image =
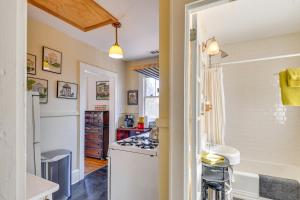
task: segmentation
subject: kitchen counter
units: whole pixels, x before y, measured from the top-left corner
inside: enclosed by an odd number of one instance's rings
[[[27,182],[26,188],[27,196],[26,200],[42,200],[46,198],[47,196],[50,200],[51,199],[52,193],[56,192],[59,188],[59,185],[55,183],[31,174],[27,173],[27,178],[26,182]]]

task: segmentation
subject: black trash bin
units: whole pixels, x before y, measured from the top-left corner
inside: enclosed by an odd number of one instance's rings
[[[41,154],[42,162],[42,170],[41,168],[42,177],[46,179],[56,183],[59,184],[59,189],[57,192],[53,193],[53,199],[56,200],[65,200],[71,197],[71,186],[72,156],[72,152],[68,150],[63,149],[59,149],[57,150],[56,150],[45,152]]]

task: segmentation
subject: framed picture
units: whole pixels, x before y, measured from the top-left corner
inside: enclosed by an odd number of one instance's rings
[[[29,91],[38,92],[39,94],[40,99],[40,103],[44,104],[48,103],[48,80],[36,78],[30,77],[28,77],[27,80],[27,88]]]
[[[62,73],[62,53],[56,50],[52,49],[49,48],[44,46],[43,49],[43,53],[42,70],[50,72],[60,74]]]
[[[28,53],[27,54],[27,74],[37,75],[36,74],[36,56],[32,54]]]
[[[72,99],[77,99],[78,88],[78,84],[74,83],[67,82],[61,81],[57,81],[57,98]]]
[[[138,105],[138,90],[130,90],[129,89],[127,98],[128,100],[128,105]]]
[[[109,100],[110,96],[110,92],[109,81],[97,81],[96,84],[96,100]]]

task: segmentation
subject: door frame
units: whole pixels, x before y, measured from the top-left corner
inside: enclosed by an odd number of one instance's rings
[[[79,178],[80,180],[84,179],[84,160],[85,156],[84,151],[85,146],[84,127],[85,127],[84,122],[85,111],[87,110],[87,95],[86,91],[87,83],[87,78],[88,74],[92,74],[102,76],[100,75],[104,75],[113,79],[115,87],[110,89],[110,91],[114,90],[114,97],[113,101],[114,109],[109,106],[110,112],[109,122],[110,120],[109,129],[109,143],[114,142],[116,137],[116,129],[118,125],[118,120],[120,107],[117,103],[118,93],[117,87],[118,83],[118,77],[117,73],[108,70],[97,66],[88,64],[80,61],[80,115],[79,120],[80,120],[79,124],[80,128],[79,137]]]
[[[198,22],[197,21],[197,13],[202,10],[230,2],[235,0],[199,0],[185,5],[185,30],[184,53],[184,200],[195,200],[201,198],[201,163],[199,163],[200,156],[198,154],[201,148],[200,126],[201,126],[199,115],[201,112],[201,99],[199,91],[200,86],[200,70],[198,69],[200,64],[199,51],[199,46],[202,41],[198,41],[198,34],[196,30],[195,40],[191,41],[190,29],[197,29]]]

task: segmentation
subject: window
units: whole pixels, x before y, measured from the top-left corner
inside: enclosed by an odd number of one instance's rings
[[[144,78],[144,115],[147,116],[149,121],[152,121],[159,117],[159,80],[154,79],[154,78],[153,78],[148,77]]]

